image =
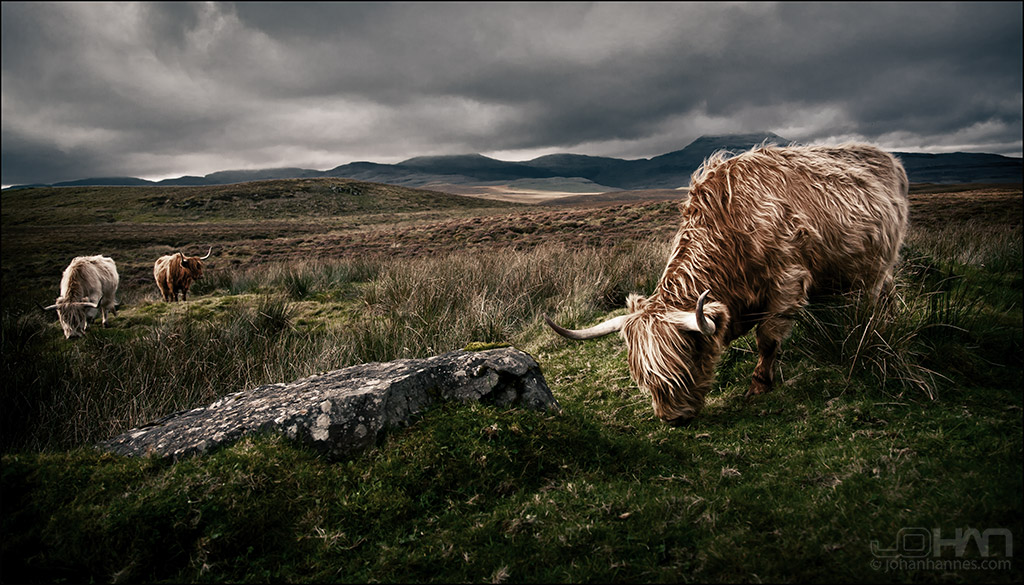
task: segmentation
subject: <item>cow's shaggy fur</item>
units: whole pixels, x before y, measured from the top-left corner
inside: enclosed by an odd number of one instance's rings
[[[186,301],[190,286],[196,280],[202,277],[204,265],[202,261],[209,257],[209,253],[203,257],[189,257],[180,252],[174,254],[162,256],[155,261],[153,275],[164,301],[177,301],[180,291],[182,301]]]
[[[689,421],[702,409],[720,355],[731,342],[755,326],[759,355],[748,394],[758,394],[772,389],[775,356],[783,339],[790,333],[793,318],[815,291],[862,288],[877,296],[890,281],[908,223],[908,179],[898,159],[870,145],[852,144],[838,146],[778,147],[765,145],[735,156],[714,154],[692,176],[689,198],[681,206],[681,221],[666,268],[654,293],[648,298],[633,296],[627,301],[630,313],[620,328],[627,345],[631,375],[640,387],[650,392],[655,413],[666,422],[677,424]],[[688,311],[692,317],[699,294],[708,288],[713,292],[704,313],[716,326],[713,334],[707,335],[679,327]]]
[[[99,255],[74,258],[63,273],[60,286],[60,295],[48,309],[56,309],[66,339],[83,335],[89,320],[94,318],[99,310],[102,318],[102,325],[106,328],[108,314],[116,314],[116,302],[115,297],[119,282],[119,277],[115,263],[111,258]]]

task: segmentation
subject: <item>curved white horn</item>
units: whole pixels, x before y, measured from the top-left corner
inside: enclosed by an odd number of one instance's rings
[[[704,313],[704,304],[707,296],[711,290],[706,290],[699,296],[695,312],[683,311],[673,311],[667,312],[664,316],[665,320],[680,326],[684,331],[698,332],[704,335],[709,336],[714,334],[716,330],[716,324],[711,320],[707,319]]]
[[[200,260],[204,260],[210,257],[210,256],[212,252],[212,245],[209,249],[208,254],[203,257],[200,258]]]
[[[81,307],[98,308],[99,304],[95,302],[85,301],[77,301],[75,302],[67,303],[66,306],[73,307]]]
[[[704,303],[711,289],[706,290],[699,296],[695,313],[697,326],[700,332],[709,336],[714,334],[716,330],[716,326],[714,322],[707,319],[704,314]]]
[[[54,310],[58,307],[56,306],[58,305],[54,304],[46,307],[41,307],[44,311],[47,310]]]
[[[586,340],[604,336],[619,331],[629,315],[623,315],[608,320],[604,322],[589,328],[581,330],[571,330],[560,327],[553,322],[546,316],[544,316],[545,321],[555,332],[564,337],[575,340]]]

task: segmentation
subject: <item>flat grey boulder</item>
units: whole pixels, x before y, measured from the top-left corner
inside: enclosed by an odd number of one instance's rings
[[[535,410],[560,409],[535,360],[513,346],[480,352],[458,351],[423,359],[404,359],[383,363],[368,363],[312,376],[289,383],[270,384],[227,395],[207,406],[172,414],[152,423],[99,443],[101,449],[124,455],[180,458],[209,451],[251,434],[275,432],[312,447],[332,459],[348,457],[374,445],[381,435],[391,429],[407,426],[412,418],[434,404],[446,401],[477,402],[499,406],[515,406]]]

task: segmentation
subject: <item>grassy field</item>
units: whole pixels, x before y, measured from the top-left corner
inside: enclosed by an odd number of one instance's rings
[[[575,327],[621,312],[628,292],[649,293],[662,270],[678,212],[668,201],[609,203],[598,206],[522,206],[334,179],[198,188],[45,189],[3,193],[3,388],[2,392],[2,582],[116,581],[467,582],[1020,582],[1022,576],[1022,198],[1020,186],[914,186],[911,230],[892,294],[876,305],[854,296],[824,300],[802,317],[783,351],[776,391],[743,400],[757,356],[752,335],[738,340],[724,357],[706,407],[694,424],[680,430],[660,423],[628,375],[623,344],[615,337],[579,344],[553,336],[542,323],[544,313]],[[252,438],[207,456],[175,462],[118,458],[90,447],[101,439],[233,391],[363,362],[438,354],[474,343],[514,345],[536,357],[563,411],[549,414],[450,404],[436,409],[354,460],[330,463],[275,436]],[[107,329],[93,327],[77,342],[64,341],[55,317],[35,308],[54,299],[61,271],[73,255],[97,253],[113,256],[121,272],[123,308]],[[160,303],[150,274],[153,259],[173,249],[203,253],[209,245],[215,252],[189,303]]]

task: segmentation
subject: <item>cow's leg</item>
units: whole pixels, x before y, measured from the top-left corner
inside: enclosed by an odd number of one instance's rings
[[[869,291],[871,298],[877,301],[881,299],[887,293],[892,290],[894,282],[893,268],[891,266],[886,270],[880,271],[876,277],[874,282]]]
[[[774,380],[774,366],[777,355],[782,342],[789,334],[792,328],[792,319],[784,317],[773,317],[758,325],[755,336],[756,336],[759,358],[753,373],[751,385],[746,395],[747,397],[772,391]]]
[[[758,348],[759,358],[752,377],[751,385],[746,395],[747,397],[772,391],[774,379],[774,365],[781,343],[792,331],[794,317],[807,303],[809,290],[813,280],[809,271],[802,267],[792,267],[775,292],[776,298],[789,301],[769,308],[767,318],[757,326],[755,334]]]

